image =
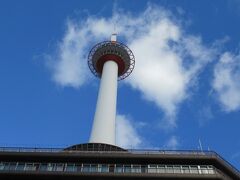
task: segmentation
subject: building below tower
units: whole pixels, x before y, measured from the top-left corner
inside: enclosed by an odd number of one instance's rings
[[[196,179],[215,180],[236,180],[240,179],[240,172],[222,158],[216,153],[212,151],[175,151],[153,150],[126,150],[116,146],[106,144],[94,143],[89,143],[87,144],[80,144],[64,149],[13,148],[0,148],[0,179],[6,180],[11,179],[30,179],[38,180],[59,179],[57,180],[92,179],[100,180],[109,179],[162,179],[166,180],[175,179],[192,180]]]

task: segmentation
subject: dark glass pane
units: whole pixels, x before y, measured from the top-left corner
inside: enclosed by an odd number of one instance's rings
[[[90,172],[90,165],[88,164],[83,164],[82,172]]]
[[[16,163],[10,163],[9,166],[9,170],[15,170],[16,166]]]
[[[102,172],[109,172],[109,170],[108,165],[101,165],[101,169],[100,167],[101,171]]]
[[[44,163],[45,164],[41,164],[39,170],[42,171],[47,171],[47,167],[48,165]]]

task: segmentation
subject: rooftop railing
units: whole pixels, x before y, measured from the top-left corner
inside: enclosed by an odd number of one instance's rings
[[[134,154],[154,154],[173,155],[193,155],[200,156],[198,155],[206,156],[210,156],[215,157],[221,160],[225,163],[225,165],[232,169],[238,174],[240,175],[240,171],[223,158],[220,155],[213,151],[209,151],[189,150],[167,150],[147,149],[129,149],[125,151],[96,151],[96,149],[88,147],[90,148],[83,150],[77,150],[61,148],[43,148],[35,147],[37,148],[27,147],[0,147],[0,152],[39,152],[58,153],[92,153],[97,153],[95,152],[102,153],[116,153],[125,154],[129,153]]]

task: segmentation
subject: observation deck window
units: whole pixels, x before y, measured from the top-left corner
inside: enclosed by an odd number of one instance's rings
[[[148,165],[148,173],[157,173],[157,165]]]
[[[174,166],[173,169],[174,173],[182,173],[181,166],[177,165],[179,166]]]
[[[39,170],[42,171],[47,171],[47,168],[48,164],[46,163],[42,163],[40,166]]]
[[[109,172],[109,169],[108,165],[104,164],[100,164],[99,167],[100,172]]]
[[[169,164],[166,168],[166,173],[174,173],[173,166],[169,166]]]
[[[191,172],[190,171],[189,166],[182,166],[182,172],[187,174]]]
[[[141,173],[141,166],[139,165],[132,165],[132,172],[135,173]]]
[[[123,173],[123,165],[116,165],[115,167],[115,171],[113,172],[119,173]]]
[[[83,164],[82,171],[83,172],[90,172],[90,164]]]
[[[199,173],[198,166],[190,166],[190,170],[192,174],[198,174]]]
[[[15,170],[16,167],[16,163],[14,162],[10,163],[9,164],[9,170]]]
[[[21,171],[24,170],[25,164],[26,163],[17,163],[16,169],[17,171]]]
[[[72,172],[76,171],[77,169],[75,166],[75,164],[67,164],[65,170],[65,171]]]
[[[4,163],[0,162],[0,170],[3,170],[4,168]]]
[[[63,171],[64,167],[64,164],[61,163],[59,164],[60,163],[56,164],[54,170],[57,171]]]
[[[92,164],[90,168],[90,172],[98,172],[98,169],[97,164]]]
[[[131,171],[131,165],[124,165],[124,172],[126,173],[130,173]]]

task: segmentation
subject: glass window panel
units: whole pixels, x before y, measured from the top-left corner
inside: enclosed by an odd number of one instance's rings
[[[9,170],[15,170],[16,166],[16,163],[15,162],[11,162],[10,164],[9,162]]]
[[[165,173],[166,171],[166,169],[164,165],[158,165],[157,170],[158,173]]]
[[[208,173],[211,174],[215,174],[214,169],[212,166],[208,166]]]
[[[123,165],[116,165],[115,168],[114,172],[118,173],[122,173],[123,171]]]
[[[146,165],[142,165],[141,168],[141,173],[146,173],[147,172],[147,168]]]
[[[97,166],[96,164],[92,164],[90,170],[90,172],[97,172],[98,167]]]
[[[90,172],[90,164],[83,164],[82,171],[83,172]]]
[[[47,171],[53,171],[54,164],[50,163],[48,163],[47,167]]]
[[[201,172],[203,174],[208,174],[208,171],[207,166],[200,166]]]
[[[56,164],[55,167],[55,171],[63,171],[64,167],[64,164],[60,163],[58,164]]]
[[[76,169],[75,164],[67,164],[65,170],[66,171],[77,171],[77,167]]]
[[[4,169],[4,165],[2,161],[0,164],[0,170],[3,170]]]
[[[132,168],[132,172],[135,173],[140,173],[141,171],[141,166],[139,165],[133,165]]]
[[[79,172],[81,172],[82,168],[82,164],[75,164],[75,169]]]
[[[157,173],[157,165],[148,165],[148,173]]]
[[[34,170],[33,164],[31,163],[26,163],[24,170],[26,171],[30,171]]]
[[[124,165],[124,172],[126,173],[130,173],[131,171],[131,165]]]
[[[109,172],[109,168],[108,165],[104,164],[100,165],[99,164],[100,172]]]
[[[174,173],[179,173],[177,174],[181,173],[181,166],[175,166],[173,167]]]
[[[186,174],[190,173],[190,171],[189,166],[182,166],[182,172],[184,173],[188,173]]]
[[[40,163],[40,167],[39,170],[42,171],[47,171],[48,164],[46,163],[42,163],[41,165]]]
[[[114,167],[115,165],[114,164],[110,164],[109,167],[109,172],[114,172]]]
[[[173,173],[174,171],[173,170],[173,166],[167,166],[166,169],[166,173]]]
[[[197,166],[190,166],[191,173],[196,174],[198,174],[199,173],[198,168]]]
[[[9,163],[6,162],[5,161],[3,170],[9,170]]]

